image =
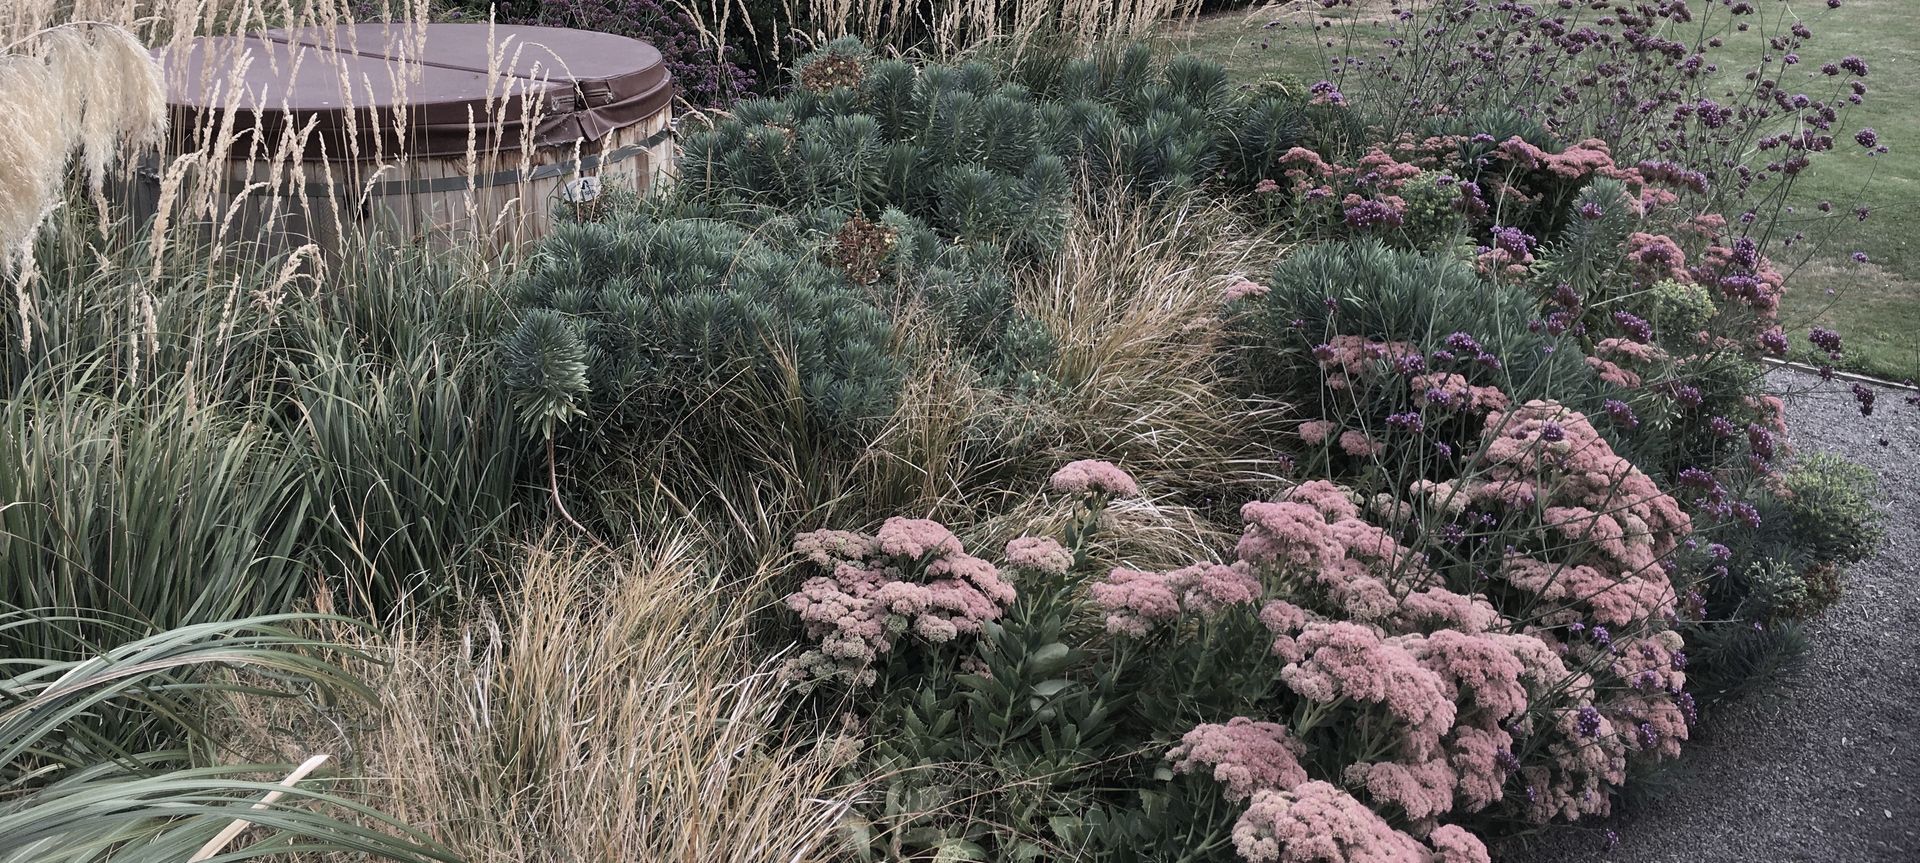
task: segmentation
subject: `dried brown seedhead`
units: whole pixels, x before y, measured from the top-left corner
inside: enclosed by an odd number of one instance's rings
[[[836,54],[830,54],[818,58],[807,64],[800,72],[801,85],[804,89],[818,93],[827,93],[839,87],[857,87],[864,76],[864,70],[857,58]]]
[[[890,227],[867,219],[859,214],[853,214],[835,234],[833,244],[828,254],[828,264],[846,273],[851,283],[869,286],[879,281],[881,274],[880,266],[885,257],[898,241],[898,233]]]

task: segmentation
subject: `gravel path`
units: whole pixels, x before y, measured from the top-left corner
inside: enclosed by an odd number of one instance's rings
[[[1516,863],[1743,863],[1920,861],[1920,642],[1913,636],[1920,619],[1920,412],[1903,403],[1904,393],[1882,390],[1874,417],[1862,419],[1846,387],[1782,370],[1769,376],[1776,389],[1787,396],[1790,431],[1800,452],[1833,451],[1874,469],[1881,478],[1880,498],[1887,511],[1888,540],[1878,555],[1849,573],[1841,601],[1807,628],[1811,647],[1803,665],[1774,685],[1722,706],[1708,716],[1684,755],[1688,768],[1659,803],[1587,827],[1563,829],[1507,850],[1499,859]],[[1618,832],[1618,846],[1607,850],[1607,829]]]

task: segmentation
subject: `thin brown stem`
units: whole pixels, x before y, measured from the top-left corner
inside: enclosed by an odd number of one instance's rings
[[[558,485],[556,447],[552,436],[547,436],[546,445],[551,499],[558,513],[592,543],[599,550],[610,551],[611,547],[594,535],[592,531],[574,517],[565,506]]]

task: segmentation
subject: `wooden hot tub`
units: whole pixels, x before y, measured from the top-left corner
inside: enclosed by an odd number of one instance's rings
[[[183,212],[219,240],[263,241],[281,249],[313,243],[328,251],[371,227],[404,239],[441,243],[470,238],[493,250],[538,238],[559,207],[584,202],[615,186],[646,193],[672,166],[671,113],[673,82],[655,47],[625,37],[567,29],[466,24],[362,24],[193,40],[159,54],[167,79],[171,126],[169,146],[151,173],[150,207]]]

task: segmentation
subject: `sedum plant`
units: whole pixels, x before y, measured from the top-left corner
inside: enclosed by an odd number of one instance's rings
[[[1108,501],[1139,493],[1131,478],[1109,463],[1080,461],[1060,470],[1049,485],[1075,507],[1060,537],[1022,537],[1007,543],[999,568],[966,554],[948,531],[929,522],[893,519],[874,536],[830,530],[801,536],[795,547],[823,571],[789,599],[814,647],[792,669],[812,682],[816,709],[850,712],[871,738],[867,765],[886,786],[853,824],[856,841],[884,859],[1339,860],[1486,861],[1479,831],[1514,821],[1537,823],[1603,812],[1632,766],[1675,757],[1693,719],[1681,636],[1670,626],[1678,596],[1662,563],[1679,552],[1692,527],[1673,499],[1611,450],[1579,414],[1542,402],[1488,418],[1488,465],[1473,485],[1370,499],[1328,481],[1305,482],[1242,508],[1243,532],[1224,562],[1202,561],[1161,572],[1100,564],[1089,540],[1105,529]],[[1427,520],[1448,513],[1486,513],[1463,553]],[[938,569],[974,572],[973,585],[995,585],[992,601],[912,575]],[[929,609],[965,615],[966,626],[930,625]],[[1522,486],[1543,506],[1517,504]]]

